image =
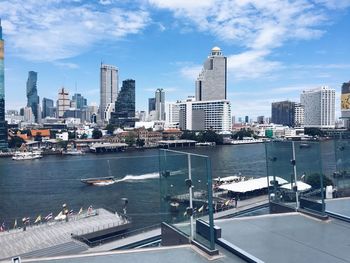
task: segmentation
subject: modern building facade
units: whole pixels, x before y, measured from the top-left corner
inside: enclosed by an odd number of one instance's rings
[[[155,111],[156,107],[155,109],[155,98],[149,98],[148,101],[148,113],[152,112],[150,111]]]
[[[28,72],[28,77],[26,85],[27,105],[27,107],[31,107],[33,113],[35,118],[35,122],[39,122],[39,113],[40,115],[39,106],[39,98],[37,90],[37,72],[31,71]]]
[[[46,98],[43,98],[42,103],[42,118],[51,117],[55,117],[55,112],[54,101],[50,99]]]
[[[196,101],[224,100],[227,100],[227,57],[223,56],[220,47],[213,47],[211,52],[207,59],[204,63],[203,68],[197,79],[195,83],[195,89]]]
[[[300,102],[304,109],[304,127],[327,128],[335,128],[335,90],[325,86],[319,88],[310,90],[303,91],[300,97]]]
[[[111,114],[110,124],[111,124],[117,127],[134,127],[135,125],[135,80],[128,79],[123,81],[121,89],[118,95],[117,101],[115,103],[115,112]]]
[[[155,93],[155,102],[156,120],[166,121],[165,120],[165,93],[163,89],[157,89]]]
[[[72,97],[72,101],[76,102],[75,103],[75,107],[78,109],[82,109],[87,106],[87,99],[83,97],[80,93],[75,93]]]
[[[350,81],[346,83],[344,83],[342,84],[341,91],[341,118],[343,119],[344,123],[344,127],[348,128],[349,130],[350,126]]]
[[[304,127],[304,108],[302,104],[300,103],[295,103],[294,114],[294,127]]]
[[[5,120],[5,91],[4,70],[4,41],[2,37],[2,32],[1,19],[0,22],[0,150],[6,149],[8,147],[7,140],[7,124]]]
[[[232,126],[231,119],[231,105],[229,101],[225,100],[214,100],[212,101],[193,101],[181,102],[178,104],[179,108],[179,125],[181,130],[192,130],[196,131],[209,130],[213,130],[217,132],[221,132],[230,131]]]
[[[118,92],[118,85],[119,79],[118,72],[118,68],[112,65],[101,64],[100,71],[100,106],[99,111],[100,109],[100,116],[102,121],[107,121],[104,117],[105,110],[109,103],[115,103],[117,98]]]
[[[295,111],[295,102],[293,102],[286,100],[288,101],[272,102],[271,119],[272,123],[277,124],[281,124],[285,126],[294,127]]]
[[[165,105],[165,114],[166,118],[165,120],[167,125],[172,124],[178,124],[179,122],[179,116],[180,108],[178,104],[179,103],[171,102],[166,102]]]
[[[57,106],[57,117],[59,118],[63,118],[64,116],[65,111],[67,111],[70,107],[70,101],[68,89],[67,91],[63,86],[59,91],[58,95]]]

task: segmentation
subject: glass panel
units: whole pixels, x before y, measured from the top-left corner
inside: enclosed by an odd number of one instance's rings
[[[210,169],[210,162],[207,156],[199,155],[168,150],[160,150],[160,173],[161,213],[163,216],[163,221],[172,225],[192,239],[196,240],[209,248],[214,249],[214,237],[213,232],[209,240],[196,233],[196,219],[203,219],[209,223],[213,230],[213,207],[208,205],[212,203],[212,185]]]

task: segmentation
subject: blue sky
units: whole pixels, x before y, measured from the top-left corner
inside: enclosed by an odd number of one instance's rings
[[[288,99],[298,101],[301,90],[327,85],[337,90],[337,103],[336,112],[339,117],[339,101],[341,84],[350,80],[350,0],[180,0],[103,0],[98,1],[60,0],[0,0],[0,12],[6,44],[5,49],[5,84],[7,109],[18,109],[26,104],[25,89],[28,71],[33,70],[38,72],[38,90],[40,98],[47,97],[56,100],[58,89],[63,85],[73,94],[76,90],[84,95],[90,103],[99,103],[99,66],[101,62],[116,65],[120,72],[120,81],[129,78],[136,79],[136,106],[138,110],[147,110],[147,99],[153,96],[157,87],[166,89],[166,101],[175,101],[194,94],[194,81],[212,47],[219,46],[228,58],[228,92],[232,105],[232,114],[238,117],[247,115],[254,117],[261,115],[270,116],[270,103],[275,101]]]

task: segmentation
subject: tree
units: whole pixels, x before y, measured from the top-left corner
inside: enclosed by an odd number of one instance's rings
[[[183,139],[189,140],[193,140],[197,141],[198,139],[198,137],[197,137],[195,132],[191,131],[185,130],[181,136],[180,138]]]
[[[138,138],[136,141],[136,145],[139,147],[143,147],[145,144],[145,140],[143,139]]]
[[[109,124],[104,128],[108,131],[107,132],[109,135],[113,135],[115,127],[114,129],[114,126],[111,124]]]
[[[321,176],[322,176],[323,182],[323,187],[324,187],[328,185],[334,185],[331,179],[330,179],[323,174],[320,176],[320,174],[316,173],[306,176],[305,182],[310,185],[314,188],[317,189],[321,188]]]
[[[313,136],[317,136],[321,137],[325,135],[324,134],[322,130],[318,128],[314,128],[310,127],[312,128],[304,128],[304,133],[307,135]]]
[[[236,132],[232,137],[233,139],[238,140],[242,140],[244,136],[245,137],[254,137],[254,132],[252,130],[243,128],[241,129],[239,130],[241,131]]]
[[[126,137],[125,139],[125,143],[128,144],[129,147],[133,146],[135,143],[135,135],[133,133],[129,133]]]
[[[69,130],[68,134],[68,138],[71,139],[75,139],[76,137],[76,132],[75,131],[71,132]]]
[[[95,128],[92,133],[92,138],[95,139],[100,139],[102,137],[102,133],[99,129]]]
[[[88,137],[89,136],[85,133],[81,135],[80,138],[81,139],[87,139]]]
[[[15,136],[11,137],[11,138],[8,143],[8,147],[11,148],[17,148],[21,147],[22,144],[25,143],[25,140],[20,137],[16,136]]]
[[[217,144],[223,144],[223,136],[219,134],[212,130],[208,130],[200,133],[198,137],[198,141],[203,142],[215,142]]]

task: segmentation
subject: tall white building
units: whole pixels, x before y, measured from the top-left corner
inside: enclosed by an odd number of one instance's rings
[[[109,121],[105,119],[105,115],[106,109],[110,103],[115,103],[118,93],[118,83],[119,79],[118,74],[118,68],[114,66],[111,65],[101,64],[100,71],[100,108],[99,106],[101,120],[104,121]]]
[[[163,89],[157,89],[155,93],[155,106],[156,116],[156,120],[165,120],[165,93]]]
[[[57,106],[57,117],[59,118],[63,118],[64,113],[70,108],[70,101],[68,89],[67,91],[63,86],[59,91],[58,95]]]
[[[196,88],[195,93],[196,97],[196,101],[227,100],[227,57],[223,56],[220,47],[213,47],[211,52],[207,59],[204,63],[203,68],[197,79],[195,84]]]
[[[179,103],[171,102],[166,102],[165,105],[165,121],[167,126],[169,126],[173,127],[174,125],[178,125],[179,121],[179,116],[180,108],[178,104]]]
[[[294,112],[294,127],[304,127],[304,106],[300,103],[295,103]]]
[[[206,130],[213,130],[219,132],[230,131],[232,126],[231,119],[231,105],[229,101],[225,100],[213,100],[211,101],[190,101],[182,102],[178,104],[180,109],[179,114],[179,124],[181,130],[193,130],[197,131]]]
[[[304,107],[304,127],[329,128],[335,128],[335,90],[325,86],[319,88],[310,90],[303,91],[300,98],[301,105]]]

